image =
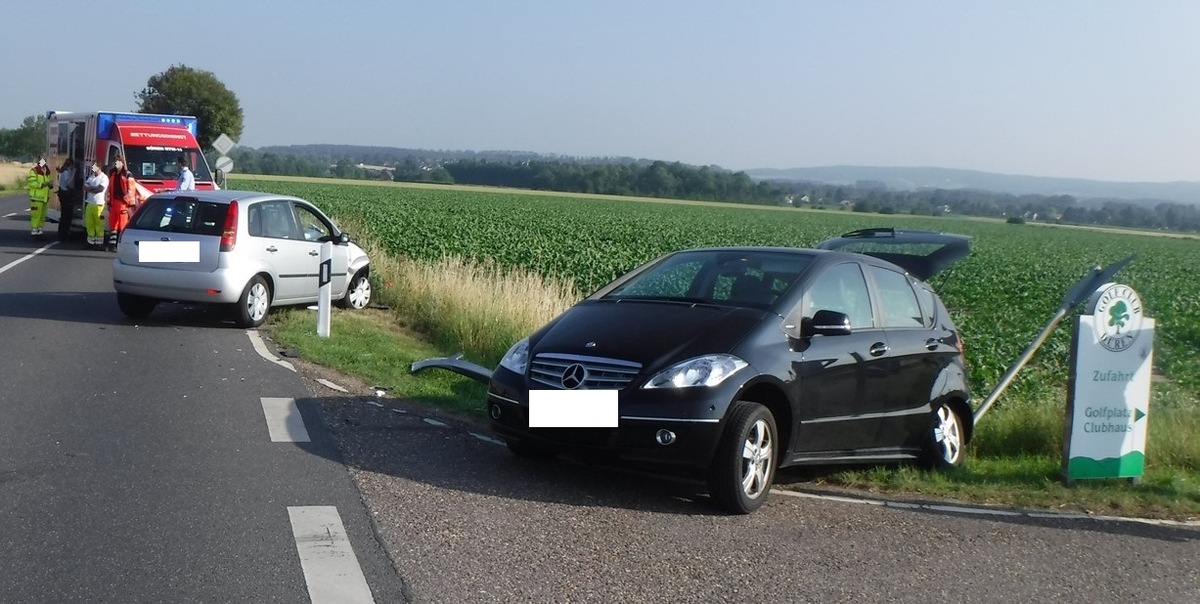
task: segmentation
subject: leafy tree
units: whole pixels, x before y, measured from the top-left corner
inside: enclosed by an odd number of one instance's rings
[[[241,136],[243,129],[243,113],[236,95],[231,91],[211,72],[194,69],[181,64],[172,66],[163,72],[150,77],[145,88],[137,94],[139,112],[196,116],[199,122],[197,139],[202,148],[207,148],[223,132],[235,140]]]
[[[8,157],[26,161],[31,160],[46,151],[46,116],[37,115],[24,118],[21,125],[14,129],[0,129],[0,156]]]

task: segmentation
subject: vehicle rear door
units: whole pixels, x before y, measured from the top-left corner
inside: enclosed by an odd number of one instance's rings
[[[882,326],[886,333],[890,349],[885,403],[879,411],[886,414],[877,436],[882,446],[898,447],[918,445],[930,420],[930,394],[942,366],[941,353],[954,354],[958,351],[953,344],[940,341],[930,329],[932,321],[918,299],[915,288],[918,284],[908,275],[890,268],[870,265],[868,272],[875,287],[878,312]]]
[[[303,300],[311,288],[315,288],[319,252],[302,238],[289,200],[281,199],[258,202],[249,206],[247,220],[247,233],[252,240],[251,252],[255,257],[271,266],[276,274],[276,283],[273,298],[278,303],[291,303]]]

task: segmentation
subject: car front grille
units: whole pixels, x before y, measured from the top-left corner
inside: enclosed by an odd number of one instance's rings
[[[530,377],[534,382],[556,389],[562,389],[566,387],[563,380],[565,372],[575,365],[581,365],[586,371],[586,377],[575,389],[599,389],[614,390],[621,389],[633,379],[641,370],[641,364],[629,361],[574,355],[551,353],[543,353],[535,356],[531,364]]]

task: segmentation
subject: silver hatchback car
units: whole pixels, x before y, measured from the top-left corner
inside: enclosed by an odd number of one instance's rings
[[[330,271],[332,298],[345,307],[361,309],[370,303],[369,261],[366,253],[313,204],[300,198],[259,192],[220,190],[212,191],[171,191],[153,195],[140,207],[121,236],[113,266],[113,282],[120,310],[130,318],[145,318],[161,300],[233,305],[236,322],[245,328],[261,326],[272,306],[311,303],[317,301],[321,246],[326,241],[334,242]]]

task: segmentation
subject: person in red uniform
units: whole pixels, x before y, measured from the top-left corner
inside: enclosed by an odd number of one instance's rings
[[[124,230],[135,207],[137,199],[136,182],[127,170],[122,157],[118,155],[114,161],[114,167],[109,171],[108,208],[108,222],[107,251],[115,252],[120,233]]]

